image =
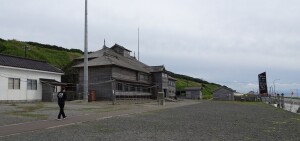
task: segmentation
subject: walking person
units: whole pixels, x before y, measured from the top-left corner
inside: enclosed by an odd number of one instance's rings
[[[57,94],[58,104],[60,108],[60,109],[57,120],[61,120],[61,115],[63,119],[66,119],[66,116],[64,112],[65,101],[67,98],[66,93],[65,95],[65,90],[63,87],[60,92]]]

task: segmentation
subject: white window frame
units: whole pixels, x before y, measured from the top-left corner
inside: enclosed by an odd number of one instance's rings
[[[20,89],[21,85],[20,87],[20,78],[8,78],[8,89]]]
[[[37,80],[33,79],[27,79],[27,90],[37,90]]]

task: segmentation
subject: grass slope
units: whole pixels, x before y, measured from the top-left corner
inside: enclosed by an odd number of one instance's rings
[[[178,91],[184,90],[185,87],[202,87],[203,100],[204,99],[208,99],[212,98],[212,95],[213,91],[220,87],[221,86],[211,83],[201,83],[185,79],[181,78],[177,78],[176,85],[176,90],[180,90]]]
[[[28,42],[23,42],[15,40],[0,40],[0,53],[5,54],[22,57],[25,57],[25,52],[24,47],[27,46],[28,48],[26,55],[27,53],[27,58],[29,58],[37,60],[45,61],[63,70],[64,70],[64,67],[71,63],[71,61],[75,58],[82,56],[82,54],[77,52],[71,52],[64,50],[58,50],[46,48],[42,46],[36,46],[26,43]]]

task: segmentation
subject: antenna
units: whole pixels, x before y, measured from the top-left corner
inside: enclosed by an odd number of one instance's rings
[[[138,28],[138,61],[139,59],[139,26]]]
[[[105,41],[105,37],[104,39],[103,50],[106,46]]]

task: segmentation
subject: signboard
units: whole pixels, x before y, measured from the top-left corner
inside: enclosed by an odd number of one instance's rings
[[[268,96],[268,89],[266,79],[266,72],[264,72],[258,75],[259,85],[259,94],[262,96]]]

